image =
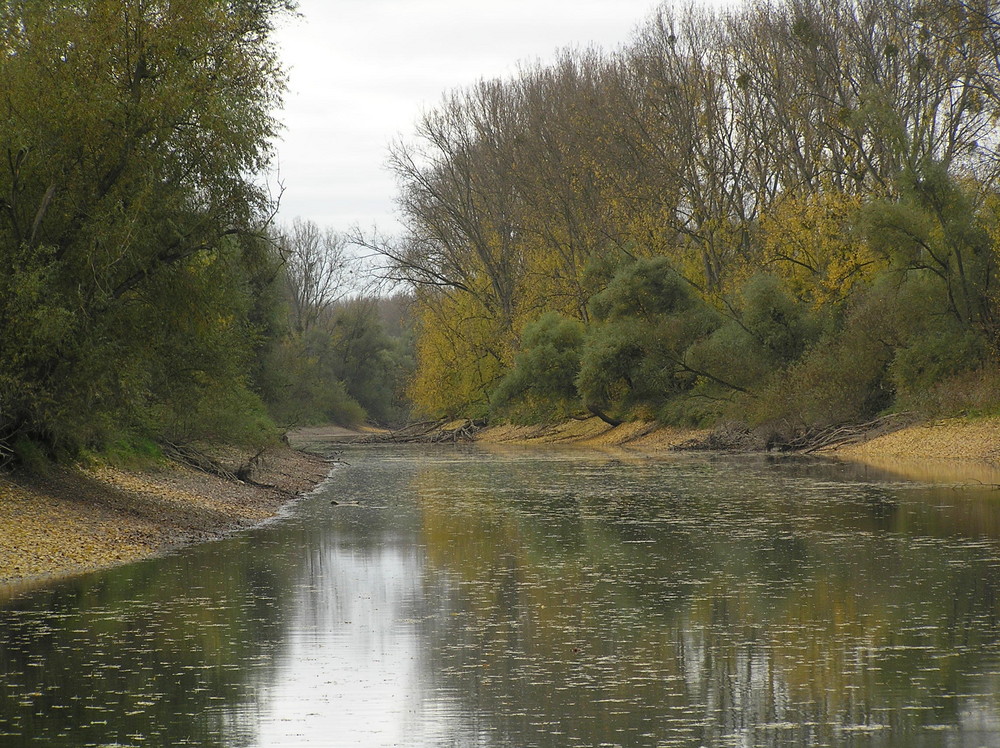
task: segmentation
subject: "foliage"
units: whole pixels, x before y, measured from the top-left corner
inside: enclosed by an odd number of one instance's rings
[[[742,288],[742,321],[746,331],[760,347],[763,353],[772,365],[780,366],[798,359],[807,345],[815,339],[817,320],[811,317],[808,308],[794,300],[777,277],[766,274],[757,274]]]
[[[699,378],[712,375],[693,367],[688,352],[691,346],[711,333],[719,325],[717,315],[696,294],[665,258],[639,259],[623,267],[603,291],[593,297],[590,307],[595,323],[587,338],[582,354],[577,386],[587,406],[624,413],[637,410],[654,413],[670,398],[691,388]]]
[[[0,6],[0,24],[5,30],[0,58],[0,329],[0,444],[29,439],[56,453],[113,442],[122,434],[198,436],[221,433],[254,441],[269,437],[261,406],[244,377],[257,337],[251,318],[270,258],[255,237],[271,206],[255,176],[267,164],[283,80],[269,36],[275,16],[287,8],[284,2],[227,3],[216,0],[187,0],[182,3],[90,0],[67,4],[12,2]]]
[[[281,341],[272,348],[266,369],[270,374],[268,385],[270,413],[278,424],[287,429],[296,426],[332,423],[347,426],[357,426],[365,420],[365,411],[348,393],[344,383],[336,377],[332,364],[328,337],[319,333],[308,338],[290,337]]]
[[[491,397],[495,412],[508,417],[515,422],[530,422],[561,419],[576,413],[581,407],[575,382],[580,369],[581,350],[584,339],[584,326],[579,321],[567,318],[555,312],[548,312],[535,321],[525,326],[522,337],[522,349],[516,354],[513,366],[498,384]]]
[[[937,409],[934,392],[938,384],[979,369],[989,363],[987,343],[982,332],[962,323],[946,311],[948,304],[946,283],[936,274],[926,271],[910,271],[888,289],[876,287],[873,292],[892,297],[878,304],[879,308],[890,313],[882,326],[885,331],[894,331],[894,356],[889,368],[890,377],[897,392],[898,408],[934,413]]]
[[[824,192],[801,195],[786,195],[760,217],[761,264],[777,275],[794,298],[819,306],[839,303],[849,298],[855,289],[861,287],[887,265],[855,229],[863,204],[860,196],[839,192]]]
[[[162,466],[165,460],[161,447],[153,440],[146,438],[132,438],[130,439],[121,439],[105,445],[102,451],[88,456],[94,461],[127,469],[157,468]]]
[[[926,271],[940,279],[946,293],[944,308],[960,325],[973,327],[995,338],[998,322],[989,294],[997,282],[997,253],[987,225],[977,209],[975,193],[961,184],[940,163],[932,163],[920,171],[908,170],[900,178],[901,193],[898,199],[873,202],[865,213],[865,226],[873,246],[891,262],[893,267],[911,271]]]
[[[406,408],[403,399],[402,387],[412,368],[412,364],[405,327],[397,337],[388,335],[380,315],[380,299],[357,297],[346,302],[337,308],[329,325],[331,368],[333,375],[344,383],[346,391],[364,410],[369,419],[382,424],[400,423],[405,420]]]
[[[408,394],[419,413],[437,417],[463,414],[475,417],[485,417],[489,408],[489,396],[502,376],[509,349],[510,333],[503,330],[504,324],[479,306],[475,298],[469,294],[451,295],[432,291],[418,295],[417,301],[419,312],[415,355],[417,368],[416,373],[408,388]]]
[[[890,353],[875,340],[855,329],[825,336],[790,368],[775,373],[760,390],[758,398],[744,405],[749,423],[783,422],[794,427],[827,425],[865,421],[889,406],[894,394],[887,373]]]
[[[683,421],[738,418],[815,425],[867,417],[889,407],[941,408],[938,387],[952,381],[978,408],[988,407],[969,377],[996,369],[1000,352],[1000,199],[996,133],[1000,22],[990,7],[933,0],[754,1],[722,12],[661,6],[619,50],[565,52],[551,65],[528,66],[512,79],[487,81],[451,94],[420,120],[415,138],[394,148],[391,162],[400,182],[404,234],[395,241],[358,237],[385,259],[384,274],[416,288],[416,368],[410,392],[422,411],[438,414],[548,418],[572,405],[573,394],[562,385],[545,395],[547,375],[532,355],[549,347],[532,325],[552,312],[584,325],[577,393],[589,409]]]
[[[307,221],[295,220],[290,229],[279,230],[274,239],[282,265],[270,287],[281,310],[272,309],[265,350],[257,365],[257,384],[271,414],[282,427],[306,424],[334,423],[353,428],[368,420],[385,425],[404,422],[409,411],[403,398],[404,384],[412,369],[410,324],[402,310],[407,304],[405,296],[386,299],[365,295],[358,282],[359,262],[348,251],[346,236]],[[382,317],[392,318],[389,309],[395,309],[392,333],[385,330]]]

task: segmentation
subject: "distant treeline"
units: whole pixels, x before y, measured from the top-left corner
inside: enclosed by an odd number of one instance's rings
[[[284,79],[271,38],[275,20],[295,5],[284,0],[84,0],[60,3],[13,0],[0,5],[0,464],[94,449],[133,449],[153,441],[232,440],[260,444],[277,437],[279,426],[314,420],[400,417],[392,388],[407,361],[383,321],[386,305],[348,296],[342,242],[305,223],[282,232],[267,229],[277,204],[260,178],[269,162]],[[318,278],[317,262],[333,272]]]
[[[421,119],[415,138],[393,150],[407,232],[399,241],[375,243],[392,275],[417,289],[417,370],[409,393],[429,413],[537,421],[594,412],[609,420],[642,416],[680,424],[729,421],[802,427],[860,420],[893,408],[933,413],[993,410],[1000,404],[998,262],[1000,218],[998,115],[1000,111],[1000,16],[992,0],[752,0],[728,12],[662,6],[621,49],[566,51],[552,64],[527,66],[512,79],[490,80],[452,94]]]

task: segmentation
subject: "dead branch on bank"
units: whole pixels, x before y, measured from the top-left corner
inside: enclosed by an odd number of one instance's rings
[[[403,428],[385,433],[370,434],[358,439],[353,443],[395,443],[399,444],[420,443],[433,444],[471,442],[486,425],[484,421],[466,419],[459,421],[441,419],[410,424]]]
[[[14,451],[0,440],[0,472],[4,471],[10,465],[14,464],[16,457],[16,455]]]
[[[770,451],[809,454],[826,449],[860,443],[905,427],[918,420],[916,415],[911,413],[896,413],[885,415],[860,424],[837,424],[820,427],[805,427],[786,424],[779,427],[773,424],[753,429],[741,424],[730,423],[721,425],[706,436],[679,444],[674,449],[684,451],[731,451],[745,452]]]
[[[787,451],[794,451],[807,454],[830,448],[859,443],[893,432],[913,423],[917,419],[913,413],[894,413],[882,416],[861,424],[849,424],[833,425],[821,428],[811,428],[789,440],[784,447]]]
[[[240,458],[235,467],[231,469],[205,451],[192,445],[163,441],[160,446],[164,456],[173,461],[198,471],[212,475],[231,482],[242,483],[260,488],[274,490],[286,493],[293,493],[272,484],[259,482],[253,478],[253,474],[261,467],[267,448],[261,448],[253,455],[246,459]]]
[[[180,444],[163,440],[160,447],[167,458],[186,466],[233,482],[241,482],[236,473],[229,470],[216,460],[204,452],[187,444]]]

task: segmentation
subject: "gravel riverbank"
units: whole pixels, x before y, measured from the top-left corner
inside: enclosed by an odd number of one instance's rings
[[[0,477],[0,599],[49,579],[129,562],[251,527],[273,517],[290,499],[311,489],[329,473],[329,463],[309,453],[285,448],[267,453],[253,477],[257,485],[235,482],[175,464],[139,471],[102,466],[85,469],[55,468],[45,478],[12,475]],[[870,464],[915,479],[1000,484],[1000,418],[952,419],[915,425],[857,444],[825,451],[826,455]],[[545,427],[494,426],[479,433],[477,441],[498,444],[575,444],[591,447],[624,448],[653,453],[671,450],[709,432],[660,427],[650,423],[630,423],[612,428],[595,418]],[[293,446],[303,448],[340,439],[350,441],[358,433],[327,426],[290,435]]]
[[[274,516],[289,500],[311,489],[328,474],[330,466],[323,459],[284,447],[265,454],[253,476],[255,484],[234,482],[173,463],[142,471],[103,466],[87,468],[53,468],[47,476],[0,475],[0,599],[46,579],[93,570],[152,556],[192,543],[218,538],[237,530],[249,528]]]

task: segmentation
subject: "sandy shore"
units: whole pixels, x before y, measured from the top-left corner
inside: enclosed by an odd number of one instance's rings
[[[839,448],[833,451],[838,455],[847,457],[870,458],[898,457],[978,461],[1000,464],[1000,417],[975,419],[957,418],[918,424],[875,438],[863,443]]]
[[[576,444],[588,447],[624,447],[653,452],[670,450],[687,441],[706,436],[709,430],[687,429],[660,426],[651,422],[629,422],[613,428],[596,417],[580,420],[573,420],[558,424],[543,426],[519,426],[505,425],[489,427],[477,434],[476,441],[499,444]]]
[[[0,475],[0,598],[49,579],[149,557],[191,543],[217,538],[255,525],[275,515],[292,497],[307,491],[327,475],[330,464],[314,456],[288,448],[269,453],[253,479],[271,488],[229,481],[173,464],[154,470],[134,471],[104,466],[85,469],[56,468],[47,478]],[[865,463],[910,479],[1000,485],[1000,418],[952,419],[912,426],[859,444],[826,451],[828,456]],[[476,440],[489,444],[572,444],[594,448],[626,448],[648,453],[666,452],[687,441],[704,437],[708,431],[660,427],[653,423],[633,422],[613,428],[595,418],[541,427],[497,426],[480,431]],[[348,441],[359,434],[335,427],[304,429],[290,435],[293,447],[306,448],[339,440]]]
[[[43,478],[13,474],[0,477],[0,597],[51,578],[83,572],[149,557],[191,543],[213,539],[255,525],[275,515],[289,500],[313,487],[328,474],[330,465],[320,459],[288,448],[270,451],[252,477],[257,484],[237,483],[174,464],[140,472],[110,467],[56,468]]]
[[[955,418],[910,426],[862,443],[825,450],[819,453],[829,457],[863,463],[907,479],[939,482],[1000,484],[1000,418],[965,419]],[[685,442],[704,439],[710,431],[661,427],[651,423],[627,423],[613,428],[595,418],[586,420],[541,427],[496,426],[486,429],[477,436],[478,441],[502,444],[574,444],[591,447],[620,447],[650,453],[669,451]]]
[[[985,418],[954,418],[918,424],[858,444],[841,447],[825,452],[838,458],[864,463],[912,480],[974,484],[1000,485],[1000,417]]]

